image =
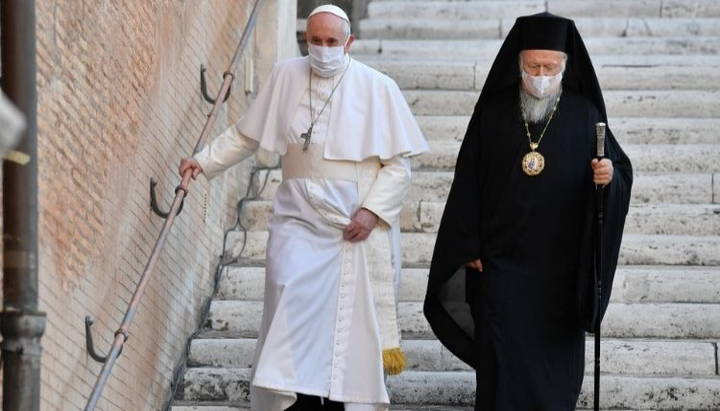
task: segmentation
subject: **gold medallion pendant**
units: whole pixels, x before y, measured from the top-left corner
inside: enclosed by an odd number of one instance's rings
[[[526,134],[531,151],[524,156],[522,160],[522,168],[526,175],[531,176],[537,176],[542,172],[545,166],[545,160],[543,156],[536,151],[539,146],[556,111],[561,97],[557,97],[553,108],[537,142],[533,142],[528,123],[525,117],[524,109],[522,109],[522,102],[521,106]]]
[[[522,162],[522,167],[524,172],[529,176],[535,176],[539,174],[543,171],[545,163],[544,157],[539,153],[535,151],[531,151],[524,156]]]

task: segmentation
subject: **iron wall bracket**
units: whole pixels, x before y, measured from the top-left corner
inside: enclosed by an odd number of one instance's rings
[[[85,319],[86,345],[86,349],[91,358],[100,363],[105,363],[107,357],[100,354],[96,351],[92,334],[92,330],[91,328],[94,323],[94,319],[90,316],[86,316]],[[122,352],[122,348],[121,348],[118,357]],[[127,334],[125,337],[127,341]]]
[[[151,208],[155,214],[164,219],[166,219],[169,215],[169,211],[166,212],[161,210],[159,207],[156,194],[156,190],[157,182],[151,177],[150,184],[150,204]],[[187,195],[188,191],[185,189],[183,199],[176,215],[178,215],[182,212],[184,204],[184,200]],[[179,190],[184,190],[179,185],[175,190],[176,195]]]
[[[202,92],[203,97],[207,102],[211,104],[215,104],[216,100],[209,95],[207,88],[206,73],[207,69],[205,65],[201,65],[200,72],[201,94]],[[231,92],[231,88],[228,88],[227,94],[225,96],[223,103],[227,101],[230,96]],[[224,76],[233,74],[225,71]]]

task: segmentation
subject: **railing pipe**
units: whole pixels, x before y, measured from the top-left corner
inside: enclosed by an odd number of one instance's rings
[[[256,24],[258,15],[261,7],[265,0],[257,0],[249,18],[242,36],[234,55],[229,68],[223,75],[223,82],[219,91],[218,96],[203,130],[194,150],[193,154],[199,152],[204,146],[214,125],[215,120],[226,95],[229,90],[242,55],[250,39],[250,35]],[[181,186],[186,189],[187,183]]]
[[[125,342],[129,335],[129,328],[133,320],[151,274],[154,269],[160,254],[166,242],[167,238],[183,199],[187,194],[192,171],[188,170],[183,175],[179,185],[168,216],[165,220],[158,238],[128,307],[120,327],[116,332],[113,343],[94,386],[93,390],[85,408],[86,411],[94,410],[110,375],[113,367]],[[199,139],[192,154],[199,152],[204,146],[214,126],[219,111],[232,82],[242,54],[248,44],[251,33],[255,26],[260,9],[265,0],[257,0],[254,6],[238,46],[233,57],[230,67],[224,74],[222,86],[218,92],[216,100],[206,122]]]

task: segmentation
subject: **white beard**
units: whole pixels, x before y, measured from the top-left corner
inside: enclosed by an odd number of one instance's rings
[[[524,116],[528,123],[538,123],[543,122],[548,119],[554,107],[555,103],[561,92],[561,86],[556,91],[544,98],[539,99],[520,88],[520,109],[524,115]]]

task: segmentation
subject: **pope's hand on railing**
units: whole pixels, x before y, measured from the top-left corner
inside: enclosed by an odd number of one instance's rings
[[[204,171],[198,161],[193,157],[189,157],[187,158],[183,158],[180,163],[179,168],[179,173],[181,178],[187,170],[190,169],[192,170],[192,178],[195,179]]]

